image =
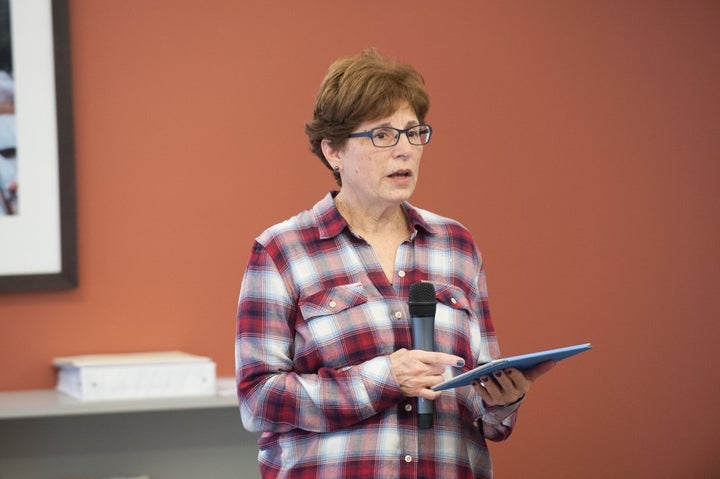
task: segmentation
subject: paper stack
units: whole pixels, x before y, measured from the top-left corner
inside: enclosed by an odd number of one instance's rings
[[[58,377],[57,390],[81,400],[98,400],[131,399],[214,395],[216,391],[216,364],[209,358],[176,351],[141,353],[83,355],[54,358],[53,364],[58,368]]]

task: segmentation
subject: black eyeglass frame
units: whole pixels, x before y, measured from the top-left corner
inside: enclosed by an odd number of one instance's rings
[[[410,144],[416,146],[423,146],[429,143],[430,139],[432,136],[432,127],[427,124],[421,124],[419,125],[415,125],[402,130],[395,128],[386,126],[374,128],[368,131],[349,134],[347,138],[357,138],[366,137],[370,138],[374,146],[380,148],[390,148],[396,146],[399,141],[402,134],[405,134]],[[394,143],[389,145],[376,145],[374,137],[374,132],[378,130],[392,130],[397,132]],[[427,134],[428,140],[424,143],[414,143],[408,135],[407,133],[412,130],[420,128],[427,128],[428,132]],[[423,135],[418,134],[418,138]]]

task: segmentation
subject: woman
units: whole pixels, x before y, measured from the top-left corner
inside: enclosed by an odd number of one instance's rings
[[[485,440],[503,440],[511,433],[517,409],[533,381],[551,365],[544,365],[524,374],[514,368],[472,386],[438,393],[429,388],[442,381],[447,368],[468,369],[500,355],[487,305],[486,283],[480,256],[468,231],[457,222],[411,206],[408,202],[416,186],[423,149],[432,136],[432,128],[424,122],[430,104],[422,77],[410,66],[385,58],[374,49],[333,63],[321,85],[312,120],[306,127],[312,150],[333,173],[340,188],[296,216],[265,231],[256,239],[242,284],[237,319],[236,351],[238,394],[243,423],[247,430],[261,432],[259,462],[263,477],[337,478],[341,477],[488,478],[493,474]],[[423,281],[433,283],[438,302],[435,318],[435,352],[412,349],[407,301],[410,285]],[[434,400],[434,428],[419,429],[416,397]]]

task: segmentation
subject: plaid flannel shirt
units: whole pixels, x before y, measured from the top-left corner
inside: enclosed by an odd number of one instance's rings
[[[446,391],[435,402],[435,423],[432,429],[417,429],[416,398],[404,397],[390,367],[388,355],[401,348],[412,348],[407,301],[410,284],[420,281],[433,282],[438,302],[434,338],[436,350],[464,357],[467,371],[474,365],[500,356],[487,304],[487,290],[481,257],[468,231],[457,222],[403,203],[414,234],[398,248],[392,284],[387,278],[371,246],[353,233],[333,203],[334,192],[328,194],[311,209],[268,229],[256,239],[240,289],[235,350],[240,412],[245,429],[262,433],[259,442],[259,467],[264,478],[491,478],[492,468],[485,440],[507,439],[515,422],[517,407],[487,409],[471,386]]]

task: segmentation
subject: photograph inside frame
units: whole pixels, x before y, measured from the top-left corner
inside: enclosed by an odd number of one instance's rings
[[[15,99],[15,88],[13,70],[12,45],[10,11],[10,0],[0,0],[0,216],[18,215],[18,191],[16,145]]]

